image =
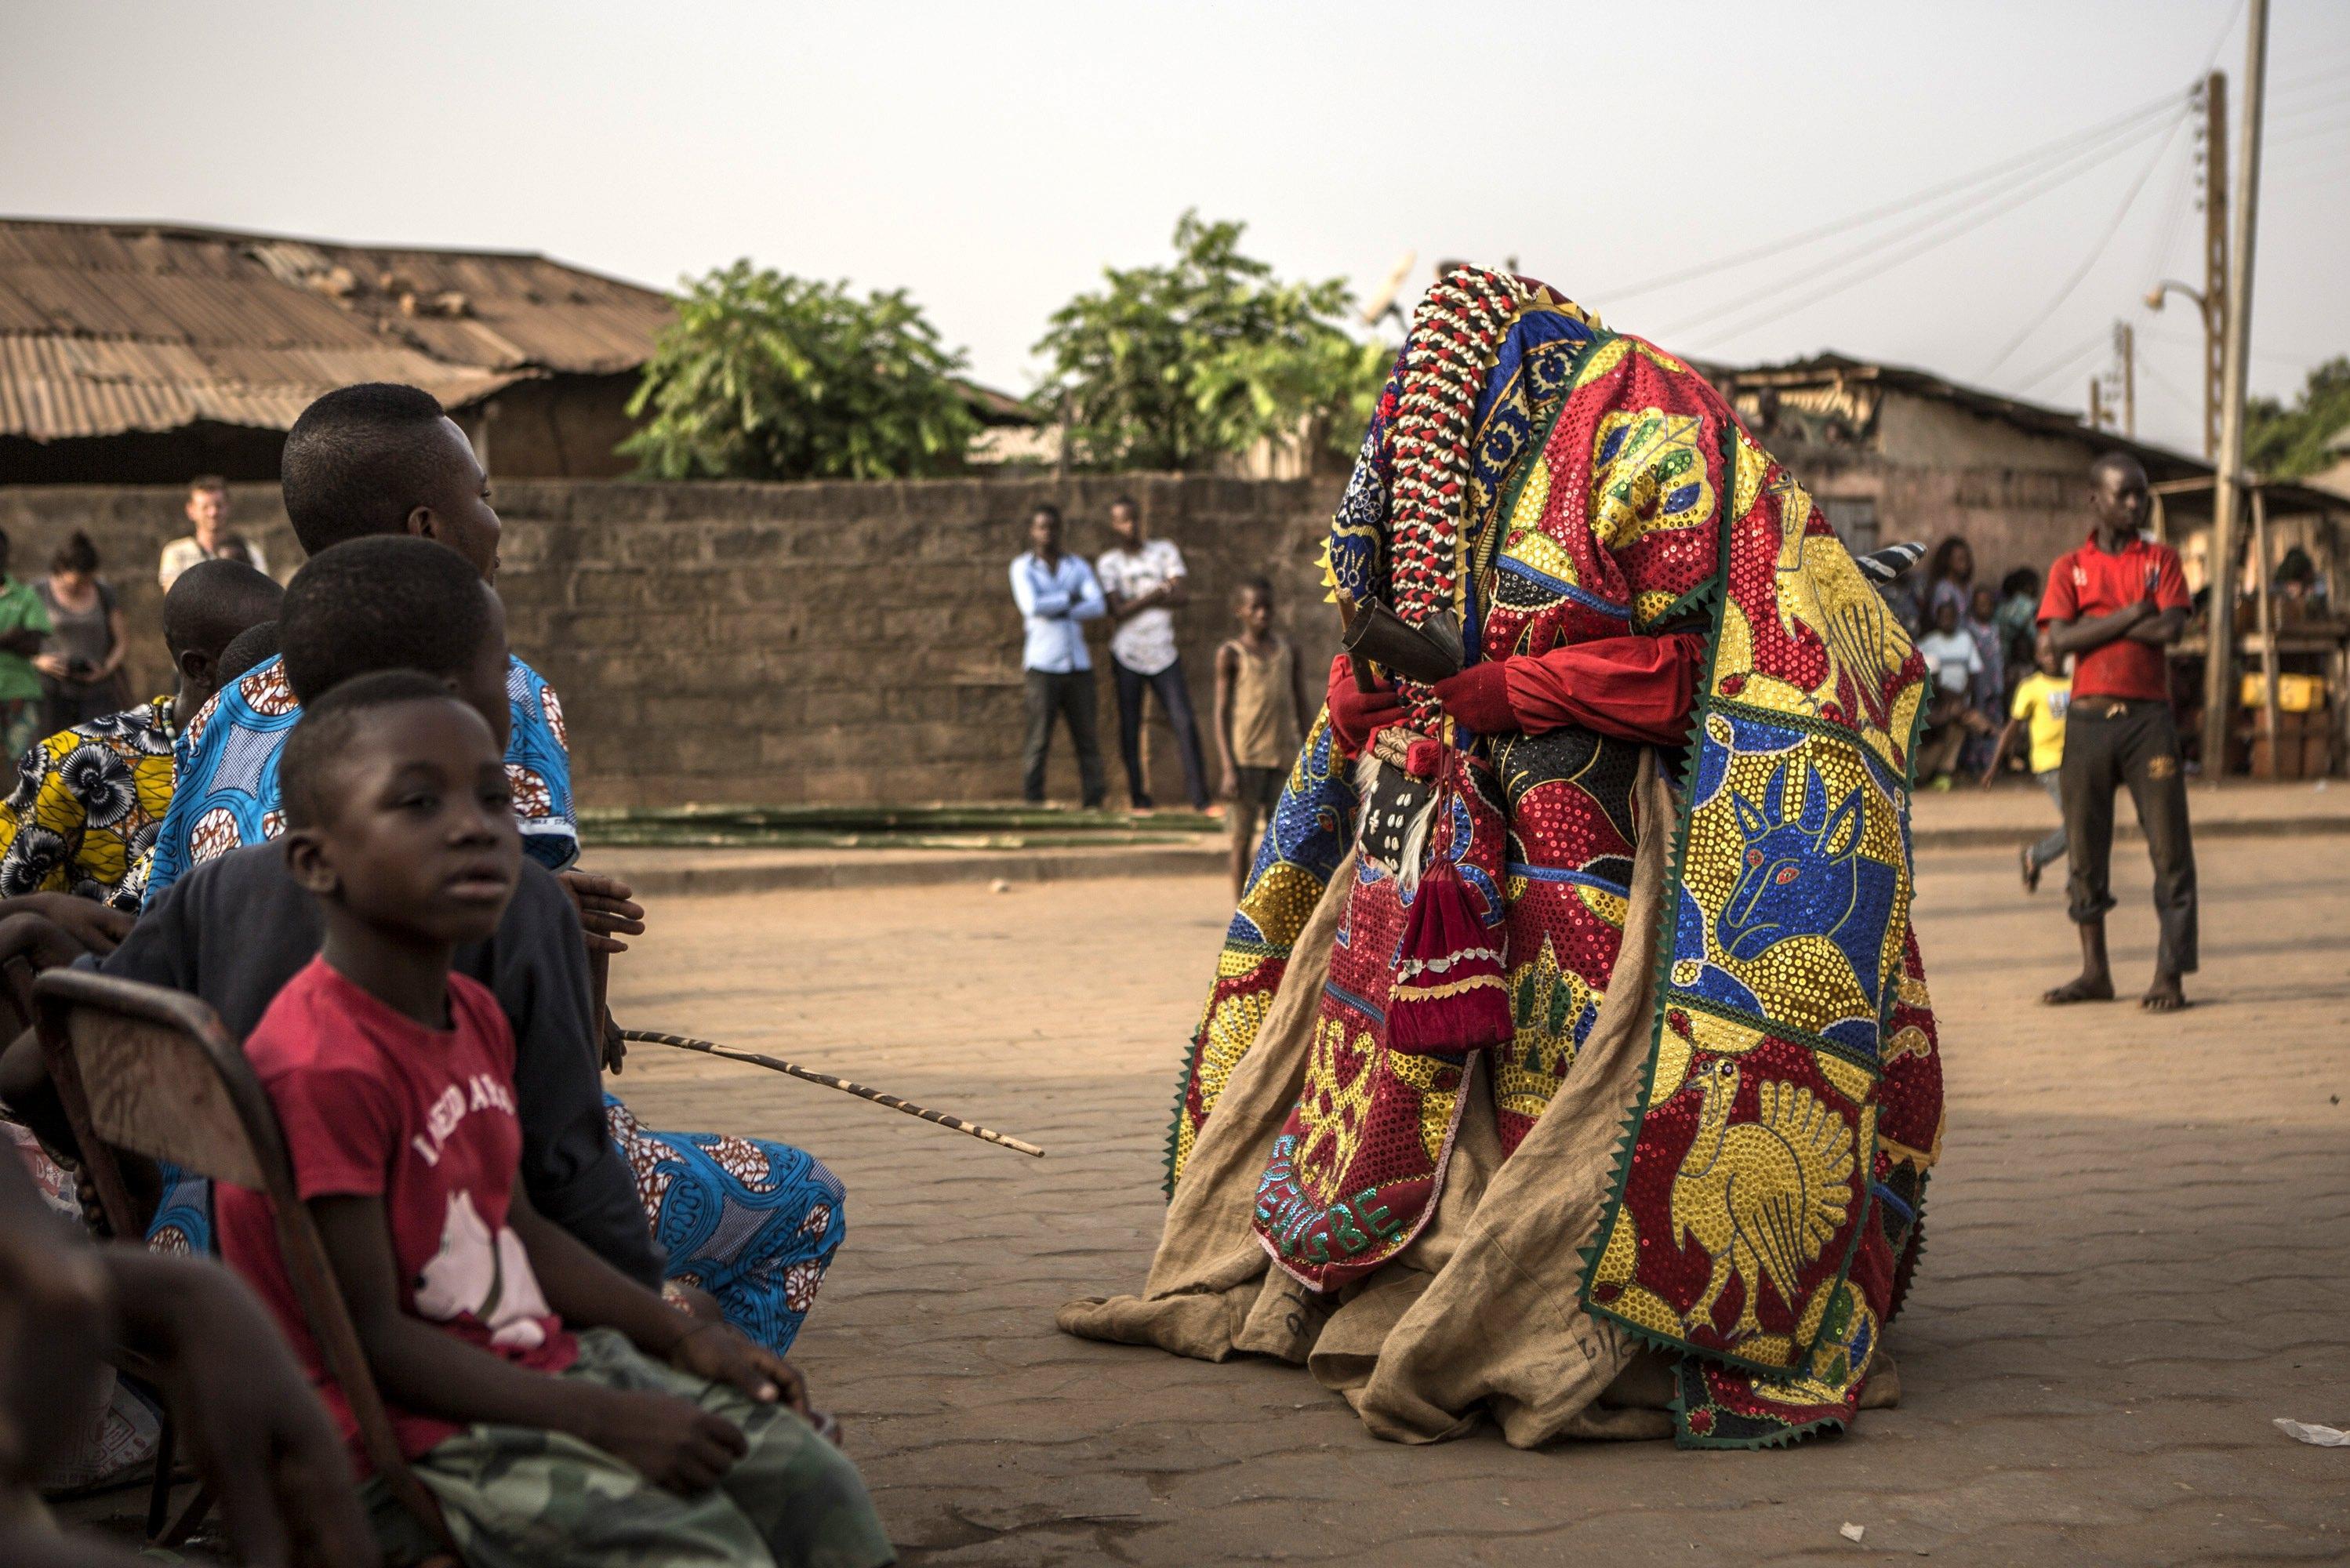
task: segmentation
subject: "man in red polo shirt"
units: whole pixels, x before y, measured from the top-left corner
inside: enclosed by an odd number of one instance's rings
[[[2147,475],[2136,460],[2109,452],[2091,468],[2094,527],[2085,544],[2060,558],[2051,571],[2039,613],[2041,648],[2075,659],[2072,701],[2060,775],[2064,812],[2072,855],[2068,914],[2080,929],[2084,964],[2082,974],[2043,996],[2051,1004],[2113,999],[2104,916],[2116,904],[2108,887],[2116,788],[2126,784],[2134,799],[2153,863],[2159,940],[2156,974],[2141,1006],[2160,1012],[2185,1007],[2180,978],[2198,968],[2196,878],[2179,746],[2170,704],[2167,649],[2184,629],[2190,601],[2178,555],[2143,532],[2150,504]]]

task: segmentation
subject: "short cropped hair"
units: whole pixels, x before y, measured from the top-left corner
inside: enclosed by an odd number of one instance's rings
[[[2088,471],[2093,478],[2108,470],[2127,473],[2134,473],[2142,478],[2146,477],[2144,466],[2128,452],[2118,450],[2110,450],[2104,452],[2093,461]]]
[[[356,677],[303,706],[302,713],[285,742],[279,760],[279,784],[289,828],[307,828],[323,823],[338,793],[330,785],[334,763],[344,755],[372,713],[390,707],[425,701],[460,701],[440,680],[412,670],[389,670]]]
[[[234,637],[217,657],[217,680],[224,688],[258,666],[278,656],[281,651],[277,621],[273,618],[255,623]]]
[[[1268,605],[1274,603],[1274,590],[1269,578],[1261,575],[1253,575],[1243,577],[1234,585],[1233,599],[1236,604],[1243,595],[1253,592],[1262,597]]]
[[[1139,509],[1138,504],[1130,494],[1122,493],[1110,502],[1110,510],[1114,512],[1121,508],[1139,517]]]
[[[258,622],[274,619],[286,592],[277,583],[242,559],[214,558],[196,563],[178,576],[163,599],[163,630],[166,643],[175,660],[186,651],[202,651],[219,657],[239,634]]]
[[[430,540],[398,535],[352,540],[328,548],[310,560],[287,588],[278,619],[286,677],[296,699],[307,704],[348,680],[378,671],[404,669],[445,677],[463,671],[479,654],[493,628],[487,588],[473,566],[455,552]]]
[[[226,492],[228,483],[222,475],[207,473],[195,476],[189,481],[188,493],[191,497],[199,493],[213,492]]]
[[[1058,506],[1051,503],[1040,503],[1032,508],[1028,517],[1032,524],[1035,517],[1042,515],[1049,516],[1056,524],[1062,522],[1062,512]]]
[[[349,539],[405,531],[406,517],[433,487],[434,439],[445,412],[435,398],[417,388],[390,383],[360,383],[326,393],[303,410],[287,435],[280,462],[284,504],[304,550],[312,556]]]

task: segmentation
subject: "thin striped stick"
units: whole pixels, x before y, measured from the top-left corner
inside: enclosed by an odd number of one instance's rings
[[[1035,1145],[845,1079],[807,1069],[777,1057],[725,1047],[707,1041],[641,1030],[621,1030],[622,1038],[631,1042],[657,1044],[762,1066],[825,1086],[839,1090],[935,1124],[1032,1157],[1043,1157],[1045,1151]]]

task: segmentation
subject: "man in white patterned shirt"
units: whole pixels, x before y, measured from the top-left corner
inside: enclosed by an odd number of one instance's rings
[[[1186,569],[1179,550],[1171,541],[1148,538],[1135,501],[1123,495],[1112,504],[1109,524],[1119,544],[1098,558],[1096,570],[1116,625],[1109,645],[1119,710],[1120,745],[1132,805],[1139,810],[1153,805],[1141,762],[1140,743],[1145,687],[1156,692],[1175,737],[1192,809],[1206,811],[1209,800],[1196,722],[1175,639],[1172,610],[1188,601]]]

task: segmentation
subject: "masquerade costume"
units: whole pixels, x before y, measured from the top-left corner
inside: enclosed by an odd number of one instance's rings
[[[1909,920],[1909,758],[1928,679],[1908,637],[1793,476],[1752,441],[1723,399],[1684,364],[1530,280],[1461,268],[1424,298],[1332,526],[1327,576],[1357,646],[1415,651],[1383,616],[1466,667],[1436,685],[1399,676],[1395,713],[1352,760],[1328,711],[1306,739],[1230,931],[1184,1072],[1170,1148],[1170,1218],[1146,1296],[1066,1307],[1065,1329],[1217,1358],[1240,1349],[1306,1361],[1383,1435],[1420,1441],[1464,1431],[1483,1407],[1513,1442],[1636,1434],[1645,1412],[1596,1410],[1596,1396],[1644,1345],[1676,1357],[1675,1436],[1686,1446],[1757,1447],[1847,1421],[1917,1251],[1923,1187],[1941,1135],[1939,1056]],[[1686,717],[1660,725],[1657,694],[1695,685]]]

